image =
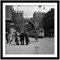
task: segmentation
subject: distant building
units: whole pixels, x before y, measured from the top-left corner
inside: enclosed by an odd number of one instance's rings
[[[34,12],[33,15],[33,19],[35,19],[35,28],[36,28],[40,25],[39,29],[41,26],[40,24],[45,14],[44,12]]]
[[[15,26],[15,27],[19,27],[21,30],[23,26],[23,18],[24,20],[23,15],[23,11],[15,11],[13,8],[12,13],[12,21],[14,22]]]

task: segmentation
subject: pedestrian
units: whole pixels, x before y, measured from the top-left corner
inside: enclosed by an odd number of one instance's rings
[[[14,33],[10,33],[9,36],[9,42],[11,45],[11,43],[15,38],[15,33],[13,32]]]
[[[26,31],[24,34],[24,35],[26,43],[27,46],[29,42],[29,39]]]
[[[10,45],[12,41],[12,37],[13,35],[11,32],[8,36],[8,41]]]
[[[20,39],[21,45],[24,45],[24,33],[23,31],[20,35]]]
[[[19,45],[18,36],[16,31],[15,33],[15,39],[16,45]]]
[[[7,31],[6,34],[6,40],[8,45],[9,40],[8,39],[8,35],[9,35]]]

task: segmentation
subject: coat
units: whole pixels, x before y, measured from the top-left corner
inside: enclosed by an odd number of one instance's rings
[[[21,33],[20,37],[20,41],[24,41],[24,33]]]

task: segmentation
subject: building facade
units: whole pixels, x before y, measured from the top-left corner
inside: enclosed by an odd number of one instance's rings
[[[34,12],[33,15],[33,19],[35,19],[35,28],[41,28],[43,26],[40,26],[44,23],[41,22],[45,14],[44,12]]]
[[[54,37],[54,9],[53,8],[45,14],[44,19],[44,32],[45,36],[52,37]]]
[[[5,24],[6,28],[6,32],[10,33],[10,29],[11,25],[10,26],[12,15],[12,6],[6,6],[5,8],[7,9],[5,10],[6,14],[5,17],[6,15],[5,19],[6,25]],[[9,29],[8,30],[8,28],[9,28]]]
[[[35,20],[35,28],[37,31],[38,36],[44,36],[44,31],[43,24],[44,26],[43,21],[43,20],[45,13],[46,12],[34,12],[33,17]]]
[[[23,27],[23,18],[24,20],[23,15],[23,11],[18,11],[12,10],[12,21],[13,21],[15,25],[15,29],[16,28],[22,29]]]

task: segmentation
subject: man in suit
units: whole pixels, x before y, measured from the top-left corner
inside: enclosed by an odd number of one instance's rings
[[[23,31],[20,35],[21,46],[22,45],[24,45],[24,33]]]

